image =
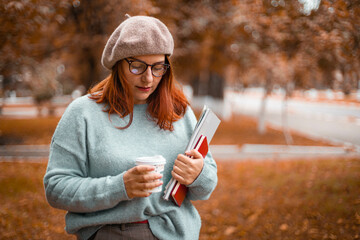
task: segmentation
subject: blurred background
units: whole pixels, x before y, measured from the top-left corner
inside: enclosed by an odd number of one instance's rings
[[[1,8],[0,103],[0,114],[29,116],[40,115],[61,115],[64,107],[73,99],[86,93],[89,88],[106,77],[110,73],[99,64],[103,48],[112,31],[125,19],[125,14],[136,15],[150,15],[161,19],[169,28],[175,39],[175,51],[172,57],[175,67],[175,74],[195,108],[201,108],[203,104],[208,104],[226,120],[239,113],[258,117],[258,132],[264,132],[266,122],[283,127],[286,133],[290,120],[290,128],[302,129],[314,135],[322,136],[329,130],[318,132],[292,123],[290,111],[302,111],[302,117],[317,114],[320,121],[338,118],[345,121],[350,117],[354,125],[345,131],[352,133],[354,126],[359,132],[360,118],[359,110],[360,94],[360,52],[359,1],[302,0],[296,1],[273,0],[265,1],[256,0],[240,1],[139,1],[54,1],[28,0],[16,1],[2,0]],[[330,105],[299,104],[298,99],[303,100],[354,103],[351,110],[338,109]],[[336,141],[359,145],[360,138],[348,139],[338,135],[328,137]],[[11,104],[33,104],[38,108],[11,109]],[[287,142],[291,143],[291,136],[286,136]]]
[[[176,79],[180,82],[197,114],[204,104],[208,105],[222,118],[222,123],[212,142],[212,151],[219,163],[219,185],[212,198],[205,204],[197,205],[204,222],[200,239],[360,239],[360,180],[359,176],[360,130],[360,0],[226,0],[222,1],[208,0],[197,1],[179,0],[86,1],[0,0],[0,166],[4,175],[0,177],[2,199],[0,230],[0,239],[59,239],[70,238],[64,231],[63,212],[51,209],[45,202],[41,182],[45,170],[50,140],[55,127],[66,107],[72,100],[87,93],[88,89],[110,74],[100,63],[102,51],[109,36],[125,18],[125,14],[154,16],[167,25],[175,40],[175,50],[172,58]],[[228,191],[236,193],[236,200],[232,199]],[[11,211],[22,208],[21,213]],[[13,226],[20,226],[15,232]]]

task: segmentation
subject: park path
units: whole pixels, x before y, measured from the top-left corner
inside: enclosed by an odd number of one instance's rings
[[[233,145],[213,145],[210,147],[215,159],[220,160],[232,159],[240,160],[251,159],[255,160],[274,159],[288,159],[340,156],[359,156],[360,150],[360,104],[352,104],[348,105],[319,102],[310,102],[298,99],[289,101],[288,106],[289,111],[288,122],[290,129],[294,130],[307,136],[321,138],[336,143],[341,143],[344,147],[288,146],[261,145],[251,144],[247,144],[240,147]],[[231,91],[227,91],[223,102],[216,102],[209,98],[201,99],[193,99],[192,105],[201,109],[204,103],[208,105],[225,119],[232,114],[242,114],[257,117],[261,98],[260,94],[246,93],[239,94]],[[46,161],[49,153],[49,145],[24,145],[10,146],[0,146],[0,161],[12,161],[16,160],[37,161]],[[18,117],[23,118],[36,116],[38,112],[36,107],[31,104],[29,99],[19,99],[3,109],[3,116],[8,117]],[[280,98],[269,98],[267,103],[266,114],[266,121],[273,126],[282,127],[281,114],[282,103]],[[61,116],[71,99],[67,96],[55,99],[57,107],[55,114]]]
[[[49,154],[49,145],[1,145],[0,148],[0,162],[24,161],[39,162],[47,161]]]
[[[286,160],[322,158],[337,157],[360,157],[360,153],[348,148],[340,147],[318,146],[292,146],[276,145],[254,144],[246,144],[241,147],[234,145],[211,145],[210,150],[213,156],[216,161],[233,160],[239,161],[248,160],[262,161],[263,160]],[[0,147],[0,162],[28,161],[33,162],[45,162],[48,160],[49,152],[49,145],[4,145]]]
[[[321,101],[309,100],[302,98],[292,98],[287,103],[287,125],[290,130],[312,138],[324,140],[336,144],[351,146],[360,150],[360,102],[356,103],[352,102]],[[232,114],[241,114],[257,118],[259,114],[262,96],[260,92],[255,92],[247,91],[241,93],[228,90],[226,93],[224,101],[217,101],[208,97],[194,99],[194,103],[198,108],[205,104],[209,106],[224,118],[230,118]],[[284,124],[282,115],[283,103],[281,96],[269,96],[266,102],[265,113],[265,119],[266,123],[281,130]]]

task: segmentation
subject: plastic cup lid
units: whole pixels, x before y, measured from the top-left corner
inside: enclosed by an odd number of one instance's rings
[[[154,155],[156,156],[146,157],[139,157],[135,159],[136,164],[141,165],[155,165],[164,164],[166,163],[166,159],[163,156],[159,155]]]

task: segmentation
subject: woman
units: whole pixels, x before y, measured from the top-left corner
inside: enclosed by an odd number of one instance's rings
[[[173,53],[174,44],[171,34],[165,25],[156,18],[142,16],[128,17],[110,36],[102,55],[102,65],[112,71],[111,75],[90,90],[90,94],[77,99],[70,104],[61,119],[52,139],[48,167],[44,179],[47,200],[53,207],[67,210],[66,221],[66,232],[74,234],[80,239],[198,239],[201,223],[200,217],[190,200],[207,199],[217,184],[216,165],[210,153],[204,158],[194,149],[186,155],[182,154],[189,140],[196,122],[195,116],[181,90],[177,88],[168,57]],[[181,207],[177,207],[174,203],[163,199],[163,192],[150,194],[148,190],[166,184],[172,177],[188,186],[189,191]],[[136,157],[161,155],[167,160],[163,175],[152,172],[154,168],[150,166],[134,166]]]

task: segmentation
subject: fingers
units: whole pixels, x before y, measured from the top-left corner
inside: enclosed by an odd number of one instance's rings
[[[186,182],[185,178],[182,176],[186,176],[185,175],[184,173],[180,173],[179,171],[174,169],[171,173],[173,178],[178,181],[178,182],[182,184],[187,185],[190,183]]]
[[[143,182],[141,187],[144,191],[148,191],[164,184],[163,183],[162,181],[155,181],[157,182],[144,183]]]
[[[139,165],[129,170],[133,170],[133,171],[138,174],[142,174],[148,172],[154,171],[155,169],[155,167],[150,165]]]
[[[129,191],[128,195],[130,199],[137,197],[149,197],[151,194],[151,192],[146,191],[134,190],[130,192]]]
[[[191,184],[193,181],[192,175],[193,169],[188,169],[190,168],[184,169],[179,167],[175,165],[174,165],[173,169],[171,173],[172,175],[176,180],[182,184],[187,185]]]
[[[194,150],[188,151],[187,150],[186,155],[191,157],[195,159],[203,158],[202,154],[197,150],[193,149]]]
[[[176,180],[182,184],[188,185],[192,183],[198,176],[203,168],[204,160],[201,154],[196,150],[191,150],[193,151],[186,152],[186,156],[180,153],[175,161],[172,173],[172,175]]]
[[[152,171],[156,169],[153,166],[139,165],[128,170],[123,176],[125,187],[129,198],[140,197],[147,197],[151,195],[150,190],[157,187],[162,186],[163,182],[158,180],[162,178],[162,175]]]
[[[137,184],[133,186],[133,189],[129,189],[129,193],[128,194],[129,198],[140,197],[147,197],[151,195],[151,192],[149,192],[150,190],[159,186],[163,185],[163,182],[161,181],[156,181],[158,182],[147,183],[143,183]]]
[[[158,173],[152,172],[151,172],[144,174],[140,174],[136,177],[138,182],[143,183],[152,182],[158,180],[162,178],[162,175]]]
[[[132,175],[132,177],[136,178],[137,181],[141,182],[145,182],[157,180],[162,178],[162,175],[158,173],[154,172],[155,168],[154,166],[139,165],[139,166],[134,167],[127,171]]]

